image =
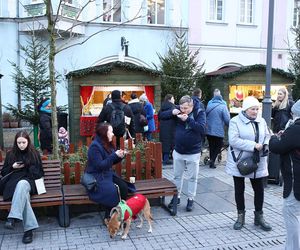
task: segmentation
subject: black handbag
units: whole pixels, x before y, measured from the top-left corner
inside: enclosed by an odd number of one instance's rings
[[[92,191],[97,188],[97,182],[95,178],[92,174],[85,172],[84,173],[81,177],[80,183],[89,191]]]
[[[13,174],[19,171],[21,169],[18,169],[14,170],[2,177],[1,176],[0,183],[0,188],[1,192],[2,192],[6,184],[9,180],[12,174]]]
[[[240,157],[241,158],[243,151],[240,151],[240,152],[237,158],[236,157],[235,155],[232,147],[230,147],[231,149],[231,153],[233,157],[233,160],[237,163],[237,167],[241,175],[245,176],[250,174],[254,172],[254,179],[255,177],[256,171],[258,168],[258,161],[255,159],[257,159],[254,154],[255,154],[258,153],[259,155],[259,152],[254,152],[254,153],[253,155],[246,158],[242,160],[239,161]],[[255,142],[258,143],[259,139],[259,128],[257,123],[255,121],[255,129],[252,123],[252,125],[255,132]]]
[[[241,175],[246,175],[250,174],[254,172],[258,169],[258,164],[254,161],[253,156],[249,157],[248,157],[238,162],[237,167]]]

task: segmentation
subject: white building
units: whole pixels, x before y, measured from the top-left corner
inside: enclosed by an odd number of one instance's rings
[[[157,53],[164,54],[167,49],[167,45],[172,45],[174,37],[172,33],[180,27],[188,28],[188,1],[182,0],[98,0],[92,1],[82,10],[88,0],[52,0],[53,12],[56,13],[60,2],[59,15],[59,21],[56,27],[58,32],[57,48],[68,48],[57,54],[55,65],[58,72],[64,75],[68,72],[112,61],[120,60],[151,68],[159,63]],[[14,84],[11,77],[13,72],[9,61],[17,63],[22,67],[24,62],[19,52],[20,44],[26,45],[29,31],[33,29],[46,41],[46,33],[47,21],[45,15],[46,7],[43,0],[0,0],[0,73],[4,75],[2,79],[2,101],[4,105],[8,103],[17,104],[17,96],[14,92]],[[58,105],[67,104],[67,90],[63,84],[58,86],[57,99]],[[124,56],[124,45],[128,45],[128,56]],[[81,21],[70,32],[70,28],[77,20]],[[75,44],[80,43],[90,37],[83,45],[68,47]],[[122,51],[121,40],[123,47]]]

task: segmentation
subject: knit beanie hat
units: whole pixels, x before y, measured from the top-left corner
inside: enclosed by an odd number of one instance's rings
[[[244,111],[252,107],[257,106],[259,107],[260,105],[259,101],[254,97],[253,96],[249,96],[247,97],[243,100],[242,109]]]
[[[140,102],[141,101],[146,102],[148,99],[145,93],[143,94],[139,97]]]
[[[111,94],[111,98],[112,100],[116,100],[121,99],[121,91],[117,90],[113,90]]]
[[[294,104],[291,109],[291,111],[295,117],[300,117],[300,100],[299,100],[295,103]]]
[[[68,132],[64,127],[60,127],[58,133],[58,137],[61,138],[68,138]]]

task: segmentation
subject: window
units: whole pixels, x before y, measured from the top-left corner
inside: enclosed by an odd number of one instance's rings
[[[147,18],[147,22],[151,24],[165,24],[165,0],[147,0],[147,14],[148,12]]]
[[[300,1],[295,0],[294,2],[293,17],[293,26],[295,27],[299,25],[300,13],[299,8],[300,10]]]
[[[240,23],[252,24],[253,22],[253,4],[254,0],[240,0]]]
[[[216,21],[223,21],[224,15],[223,13],[224,9],[224,5],[223,0],[209,0],[209,20]]]
[[[103,0],[103,21],[108,22],[121,22],[121,0]]]

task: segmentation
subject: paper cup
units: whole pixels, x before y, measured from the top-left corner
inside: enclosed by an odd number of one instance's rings
[[[135,177],[130,177],[130,183],[135,183]]]

